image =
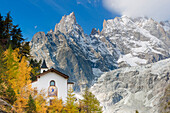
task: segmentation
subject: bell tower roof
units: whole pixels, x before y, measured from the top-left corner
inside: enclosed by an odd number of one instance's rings
[[[42,68],[48,68],[44,59],[41,67]]]

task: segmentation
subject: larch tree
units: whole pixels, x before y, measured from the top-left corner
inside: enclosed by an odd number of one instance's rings
[[[3,59],[4,58],[3,54],[3,50],[0,44],[0,54],[1,52],[0,57],[0,99],[4,100],[5,101],[11,105],[15,102],[16,98],[15,92],[14,91],[11,87],[11,85],[9,85],[5,78],[6,77],[5,74],[6,70]],[[11,109],[11,107],[1,104],[0,107],[0,109],[4,111],[5,112],[9,112]]]
[[[55,98],[51,100],[50,105],[48,108],[49,113],[61,113],[63,111],[63,107],[64,108],[62,99],[58,99],[56,96]]]
[[[68,91],[67,99],[66,103],[66,107],[65,108],[67,112],[68,113],[78,113],[79,112],[77,103],[75,102],[76,98],[75,99],[75,94],[73,94],[73,90],[70,88]]]
[[[18,54],[21,55],[20,59],[21,61],[22,56],[25,56],[30,63],[29,63],[32,68],[33,68],[31,74],[31,79],[32,81],[36,79],[36,75],[39,74],[38,68],[39,70],[41,62],[42,61],[37,62],[34,60],[33,60],[31,55],[30,54],[30,49],[29,42],[26,42],[24,38],[23,37],[21,29],[18,25],[13,25],[12,16],[11,18],[10,13],[9,11],[5,17],[1,16],[1,13],[0,16],[0,44],[2,47],[4,51],[9,48],[9,44],[13,50],[17,48],[19,49],[19,50]]]
[[[94,95],[89,91],[87,87],[86,88],[84,93],[83,96],[84,99],[82,101],[83,107],[83,111],[85,111],[87,113],[102,113],[102,106],[101,108],[100,103],[95,96],[96,95]]]
[[[14,104],[14,106],[16,109],[17,110],[20,112],[20,110],[24,111],[27,107],[27,103],[29,98],[28,98],[32,90],[31,87],[31,82],[30,77],[29,75],[31,71],[31,67],[29,67],[28,63],[25,59],[25,58],[24,56],[21,60],[21,62],[19,64],[19,71],[16,81],[15,79],[13,83],[14,85],[14,90],[16,93],[17,99]]]
[[[36,108],[36,112],[39,113],[46,113],[47,112],[47,108],[46,95],[44,91],[42,90],[39,92],[38,93],[35,89],[33,94],[35,95],[33,95],[35,102]]]
[[[8,82],[14,90],[14,91],[16,95],[16,100],[13,105],[15,109],[16,112],[25,112],[25,110],[27,106],[27,104],[31,90],[31,85],[30,76],[31,68],[28,63],[28,62],[25,57],[22,57],[21,62],[20,60],[20,56],[18,54],[19,49],[12,50],[12,49],[10,46],[4,53],[5,58],[4,56],[5,64],[7,69],[6,74],[6,78]]]
[[[14,80],[15,80],[18,73],[19,60],[18,57],[19,57],[16,51],[18,50],[13,51],[10,45],[9,47],[4,53],[4,63],[6,67],[7,71],[6,72],[5,78],[4,76],[5,81],[9,81],[7,82],[12,85],[13,81]]]
[[[10,15],[10,11],[4,18],[0,13],[0,97],[1,98],[12,105],[13,105],[17,112],[24,112],[27,107],[30,93],[32,95],[31,83],[30,79],[35,81],[36,76],[39,72],[41,60],[40,62],[36,62],[35,60],[30,61],[32,58],[30,54],[30,49],[29,42],[25,42],[25,39],[23,39],[22,32],[18,25],[13,25],[12,17]],[[37,96],[32,96],[34,99],[38,110],[36,111],[39,113],[43,113],[43,110],[46,111],[45,109],[47,109],[45,100],[41,98],[43,96],[40,94],[35,95]],[[33,77],[29,75],[34,75],[34,79],[31,78]]]

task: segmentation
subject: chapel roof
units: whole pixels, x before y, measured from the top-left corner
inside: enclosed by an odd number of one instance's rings
[[[50,72],[53,72],[65,78],[66,79],[70,78],[69,77],[69,76],[53,68],[52,68],[48,70],[43,72],[44,73],[42,73],[36,76],[38,77],[42,76]]]

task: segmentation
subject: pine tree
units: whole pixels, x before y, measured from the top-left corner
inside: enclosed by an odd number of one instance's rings
[[[30,59],[29,63],[30,61],[30,64],[31,68],[32,66],[31,76],[31,80],[34,81],[36,80],[36,77],[39,73],[40,75],[40,73],[41,59],[39,62],[35,59]]]
[[[36,106],[33,98],[32,98],[31,94],[30,94],[27,106],[27,113],[35,113],[36,111]]]
[[[21,45],[19,53],[21,56],[25,56],[27,58],[31,58],[30,51],[30,49],[29,42],[23,42]]]
[[[22,38],[22,32],[20,28],[16,28],[19,26],[17,25],[13,25],[13,26],[10,32],[11,40],[11,44],[13,49],[21,47],[21,43],[25,40]]]
[[[75,102],[75,98],[76,100],[75,95],[74,93],[73,95],[73,90],[70,88],[68,91],[67,99],[66,104],[65,110],[66,108],[67,113],[78,113],[78,107],[76,103]]]
[[[5,30],[4,28],[4,33],[3,37],[5,42],[4,43],[6,46],[7,48],[10,44],[10,31],[13,25],[12,22],[12,17],[10,16],[10,12],[8,12],[6,18],[5,16],[4,25]]]
[[[25,56],[29,54],[30,55],[29,53],[30,49],[28,51],[28,48],[29,42],[24,42],[26,43],[22,44],[25,40],[26,39],[22,38],[22,32],[20,28],[18,28],[18,25],[13,25],[12,21],[12,17],[10,16],[10,12],[8,12],[6,17],[5,18],[4,20],[2,15],[1,17],[1,13],[0,16],[0,44],[3,48],[5,51],[9,46],[10,44],[12,48],[12,49],[19,48],[21,52],[19,53],[24,53],[26,52],[26,55],[24,54],[24,56]]]
[[[99,102],[95,96],[89,91],[87,87],[86,86],[85,93],[84,92],[83,97],[84,99],[82,101],[83,107],[84,105],[83,110],[87,113],[92,113],[97,112],[98,113],[102,113],[102,107],[101,107]]]
[[[4,36],[4,30],[5,32],[4,28],[5,30],[4,25],[3,15],[2,17],[0,13],[0,45],[4,45],[4,43],[5,43],[3,39],[4,39],[3,34]]]

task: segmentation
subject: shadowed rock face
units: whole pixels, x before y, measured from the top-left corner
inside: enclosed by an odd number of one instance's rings
[[[169,86],[170,82],[169,77],[170,79],[170,59],[166,59],[161,61],[143,66],[129,67],[117,69],[113,71],[105,73],[101,76],[98,80],[91,88],[92,93],[96,95],[99,100],[104,107],[104,111],[107,113],[111,113],[115,112],[120,113],[132,113],[136,111],[134,110],[138,110],[141,113],[159,113],[159,109],[163,111],[163,107],[168,105],[169,100],[170,100],[167,96],[169,91]],[[164,103],[163,104],[160,109],[160,103]],[[168,110],[169,109],[165,109],[164,111]],[[160,100],[161,97],[161,102]]]
[[[46,35],[44,32],[39,32],[34,35],[30,43],[31,49],[31,55],[38,60],[45,59],[48,67],[53,67],[64,72],[64,73],[69,75],[71,80],[75,82],[75,90],[79,91],[86,86],[91,86],[103,72],[105,72],[116,69],[116,68],[133,66],[142,65],[158,61],[169,57],[169,45],[170,30],[169,22],[163,22],[160,24],[151,19],[143,18],[136,18],[134,19],[123,16],[124,17],[117,18],[110,20],[104,20],[102,32],[98,31],[94,28],[90,35],[85,34],[83,30],[79,24],[78,26],[74,13],[63,16],[60,22],[56,24],[54,31],[50,30]]]

